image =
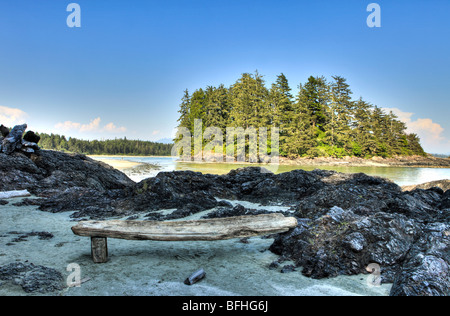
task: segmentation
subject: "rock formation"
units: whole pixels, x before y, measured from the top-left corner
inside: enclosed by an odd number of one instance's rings
[[[9,155],[16,151],[20,151],[31,154],[40,150],[37,143],[40,139],[32,132],[29,132],[27,140],[23,139],[22,137],[27,127],[26,123],[22,125],[17,125],[10,131],[5,127],[1,124],[0,131],[2,135],[0,138],[0,152]],[[33,142],[29,140],[37,140],[37,142]],[[29,137],[33,135],[36,137]]]

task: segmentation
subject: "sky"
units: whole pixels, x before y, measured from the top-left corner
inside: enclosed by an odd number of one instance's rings
[[[450,154],[450,100],[447,96],[450,86],[450,0],[375,0],[381,9],[381,27],[370,28],[367,24],[369,1],[363,0],[276,0],[166,0],[162,1],[112,0],[0,0],[0,124],[10,125],[26,122],[34,131],[60,134],[85,139],[110,139],[122,137],[155,141],[173,136],[177,122],[179,105],[185,89],[191,91],[211,85],[231,85],[244,73],[257,71],[263,75],[268,88],[280,73],[285,74],[294,90],[311,75],[328,77],[339,75],[347,78],[356,99],[362,96],[366,101],[394,112],[408,125],[408,131],[419,134],[426,152]],[[81,27],[69,27],[67,6],[72,3],[79,4]]]

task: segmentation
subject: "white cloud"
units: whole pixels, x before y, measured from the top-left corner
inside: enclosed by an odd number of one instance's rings
[[[127,131],[128,130],[124,127],[118,127],[113,124],[114,123],[109,123],[102,129],[105,131],[111,133],[123,133]]]
[[[27,117],[28,119],[28,114],[23,111],[19,109],[6,107],[7,106],[0,106],[0,124],[2,124],[8,127],[13,127],[14,125],[27,123],[26,122]]]
[[[81,124],[80,123],[70,122],[72,121],[67,121],[65,122],[59,123],[55,125],[55,128],[59,130],[65,131],[78,130],[81,128]]]
[[[112,122],[107,124],[103,127],[101,127],[101,118],[100,117],[93,119],[90,123],[86,124],[82,124],[77,122],[68,121],[56,124],[55,127],[56,129],[67,132],[68,131],[77,131],[81,133],[94,132],[101,133],[105,132],[107,133],[114,134],[123,133],[128,130],[124,127],[118,127]]]
[[[81,125],[80,130],[80,132],[87,132],[98,131],[100,127],[101,118],[97,118],[93,120],[88,124]]]
[[[152,133],[152,135],[157,135],[161,133],[161,131],[159,130],[154,130]]]
[[[444,128],[439,124],[435,122],[429,118],[419,118],[414,121],[412,117],[415,113],[405,112],[397,108],[383,108],[388,113],[391,111],[402,121],[406,124],[408,133],[413,133],[417,134],[420,138],[426,150],[430,150],[434,151],[445,152],[450,150],[450,140],[448,140],[443,136]]]

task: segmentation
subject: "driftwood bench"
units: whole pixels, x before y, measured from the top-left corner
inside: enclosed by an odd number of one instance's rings
[[[105,263],[108,259],[108,255],[107,238],[112,238],[130,240],[178,241],[212,241],[259,236],[287,232],[288,230],[297,226],[297,219],[284,217],[282,214],[267,214],[265,215],[234,217],[192,221],[178,221],[168,222],[146,221],[122,221],[118,220],[108,221],[89,221],[81,222],[72,228],[73,233],[79,236],[87,237],[91,237],[91,252],[94,263]]]

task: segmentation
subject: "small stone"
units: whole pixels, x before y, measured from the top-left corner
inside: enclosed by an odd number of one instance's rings
[[[296,271],[296,269],[294,265],[288,265],[284,266],[281,270],[281,273],[290,273]]]

